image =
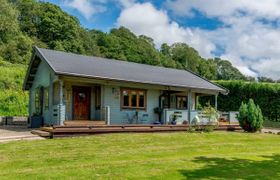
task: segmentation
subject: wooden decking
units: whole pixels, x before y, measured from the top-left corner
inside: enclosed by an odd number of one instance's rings
[[[66,120],[68,121],[64,121],[64,125],[67,126],[89,126],[102,125],[106,125],[106,122],[102,120]]]
[[[47,132],[50,134],[50,138],[63,137],[72,136],[76,136],[94,134],[115,133],[133,133],[131,132],[140,133],[165,132],[187,131],[189,127],[188,125],[140,125],[136,124],[120,125],[90,125],[83,123],[85,124],[81,124],[75,125],[74,124],[62,126],[44,127],[43,127],[39,130]],[[239,125],[221,125],[214,130],[217,130],[232,131],[241,129]]]

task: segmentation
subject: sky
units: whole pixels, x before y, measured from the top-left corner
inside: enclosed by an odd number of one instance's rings
[[[137,35],[145,35],[153,38],[158,49],[162,43],[167,43],[170,45],[177,42],[184,42],[195,48],[199,52],[202,57],[207,58],[219,57],[228,60],[244,74],[253,77],[263,76],[270,77],[274,79],[280,79],[280,0],[149,0],[48,0],[44,0],[58,5],[65,11],[77,17],[80,21],[81,25],[89,29],[98,29],[107,32],[112,28],[123,26],[128,28]]]

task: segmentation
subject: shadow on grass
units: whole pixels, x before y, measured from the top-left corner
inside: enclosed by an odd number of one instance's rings
[[[188,179],[199,179],[203,178],[208,179],[280,179],[280,155],[275,155],[271,156],[261,156],[261,160],[252,160],[233,158],[235,159],[218,158],[198,157],[192,162],[197,163],[204,165],[200,169],[190,170],[179,170],[181,174],[185,176]]]

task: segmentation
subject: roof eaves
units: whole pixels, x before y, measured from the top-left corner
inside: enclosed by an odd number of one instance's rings
[[[26,88],[27,82],[27,80],[30,74],[30,71],[34,60],[36,55],[35,50],[33,47],[33,51],[30,62],[29,61],[28,69],[27,69],[23,85],[22,90],[29,90]]]
[[[91,78],[107,80],[119,81],[137,83],[147,84],[156,85],[167,86],[178,87],[185,88],[198,89],[202,89],[214,91],[222,93],[226,93],[226,91],[220,91],[222,90],[226,90],[223,88],[221,88],[221,90],[216,89],[208,88],[201,87],[189,86],[178,84],[170,84],[158,82],[146,81],[133,80],[121,79],[111,78],[109,77],[95,76],[83,74],[72,73],[60,71],[57,71],[56,74],[58,75],[62,75],[78,77]]]
[[[195,73],[190,70],[187,69],[185,70],[192,74],[208,82],[209,83],[210,83],[222,89],[223,90],[225,91],[223,92],[221,91],[222,94],[227,95],[229,92],[229,90],[218,84],[214,83],[207,79]]]

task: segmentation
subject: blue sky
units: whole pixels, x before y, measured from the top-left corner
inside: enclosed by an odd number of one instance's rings
[[[67,2],[71,2],[72,1],[54,0],[45,0],[59,6],[63,9],[63,10],[76,17],[80,20],[81,25],[89,29],[98,29],[107,32],[113,27],[115,27],[115,23],[121,13],[122,7],[117,1],[105,1],[109,3],[97,3],[104,5],[107,9],[103,12],[97,13],[92,15],[90,19],[86,18],[83,14],[76,9],[72,7],[66,6]],[[165,7],[165,1],[156,0],[152,1],[147,1],[141,0],[136,2],[141,3],[149,2],[153,4],[155,8],[160,9],[165,9],[172,20],[176,21],[176,22],[182,26],[192,27],[196,27],[204,29],[211,29],[209,30],[215,29],[224,24],[215,17],[210,18],[198,11],[194,10],[192,12],[196,15],[192,17],[180,17],[175,15]],[[94,1],[92,3],[94,6]]]
[[[143,34],[153,38],[157,48],[164,42],[171,44],[178,42],[184,42],[197,49],[204,58],[219,57],[229,60],[243,73],[250,76],[267,76],[276,79],[280,79],[280,52],[280,7],[279,0],[228,0],[224,1],[218,0],[147,0],[44,0],[58,5],[65,11],[77,17],[83,26],[90,29],[98,29],[107,32],[114,27],[125,26],[138,35]]]

